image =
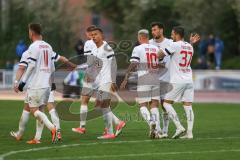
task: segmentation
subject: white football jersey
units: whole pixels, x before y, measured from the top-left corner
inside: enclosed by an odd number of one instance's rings
[[[57,61],[60,57],[59,55],[54,52],[53,51],[51,46],[47,43],[39,40],[34,42],[29,46],[28,53],[29,55],[27,64],[32,63],[36,66],[35,67],[31,75],[31,79],[28,83],[28,88],[33,89],[47,88],[50,87],[51,80],[50,79],[51,76],[53,71],[55,71],[54,62],[55,61]]]
[[[97,48],[97,47],[93,40],[87,40],[84,45],[84,55],[92,55],[95,53],[91,52]],[[103,40],[104,44],[108,43],[105,41],[104,41]]]
[[[192,75],[191,62],[194,51],[192,45],[187,42],[181,41],[177,41],[179,42],[172,42],[170,46],[164,49],[162,48],[163,51],[165,55],[170,55],[171,57],[169,66],[170,76],[170,83],[193,83]]]
[[[149,73],[154,72],[159,70],[159,64],[157,55],[159,50],[157,47],[151,44],[141,44],[141,45],[134,47],[131,58],[130,59],[131,62],[137,62],[139,63],[138,70],[138,77],[142,76]]]
[[[165,62],[165,66],[167,70],[166,71],[163,75],[160,76],[159,80],[169,82],[170,78],[169,67],[170,60],[170,56],[168,55],[167,57],[166,55],[162,61],[164,64]],[[165,39],[163,41],[159,43],[154,40],[156,39],[153,39],[149,40],[149,43],[157,47],[158,47],[158,49],[162,48],[164,49],[168,47],[173,42],[172,39],[163,38]]]
[[[84,45],[84,55],[89,55],[93,54],[92,51],[93,50],[97,48],[93,40],[87,40]]]
[[[94,65],[99,69],[96,77],[95,82],[97,86],[101,86],[107,83],[111,83],[115,82],[116,78],[117,66],[115,57],[113,49],[104,41],[103,45],[98,48],[97,47],[91,51],[96,58],[95,59]]]
[[[29,53],[27,49],[22,55],[20,60],[18,64],[20,66],[24,66],[26,69],[28,65],[28,61]],[[32,77],[30,74],[30,76],[26,84],[25,83],[25,88],[27,88],[29,80],[30,82]]]
[[[22,55],[18,65],[20,66],[24,66],[27,67],[28,65],[28,61],[29,53],[27,49]]]
[[[19,66],[25,66],[26,70],[28,65],[29,52],[27,49],[22,55],[21,60],[20,58]],[[25,86],[25,88],[28,88],[28,85],[32,78],[32,76],[31,74]]]

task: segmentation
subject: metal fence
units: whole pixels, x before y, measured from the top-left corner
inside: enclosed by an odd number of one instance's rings
[[[0,89],[5,89],[12,88],[13,81],[13,77],[14,75],[13,71],[6,70],[2,69],[0,69]]]
[[[210,70],[193,70],[193,75],[195,90],[210,90],[214,91],[215,90],[220,91],[218,90],[230,91],[228,90],[240,91],[240,70],[224,70],[220,71]],[[0,69],[0,89],[8,89],[12,88],[13,81],[15,74],[13,71],[6,70],[2,69]],[[63,90],[63,81],[65,77],[69,74],[69,71],[64,71],[60,70],[55,72],[54,77],[55,75],[55,80],[54,80],[58,87],[58,89]],[[137,75],[133,74],[131,78],[130,80],[129,78],[129,89],[136,89],[137,81]],[[124,76],[125,71],[121,70],[122,71],[118,71],[117,78],[117,85],[119,86]]]

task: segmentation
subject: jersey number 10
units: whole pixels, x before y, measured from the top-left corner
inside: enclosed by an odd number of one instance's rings
[[[155,53],[149,53],[145,54],[147,55],[147,61],[149,70],[150,69],[157,69],[158,67],[158,63],[157,54]]]

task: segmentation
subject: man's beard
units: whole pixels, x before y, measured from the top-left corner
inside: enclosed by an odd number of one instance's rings
[[[160,39],[161,37],[161,35],[157,35],[159,36],[155,36],[154,39]]]

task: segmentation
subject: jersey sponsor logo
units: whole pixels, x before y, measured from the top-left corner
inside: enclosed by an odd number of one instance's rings
[[[192,46],[186,46],[182,45],[181,48],[185,50],[192,50]]]
[[[191,71],[191,69],[187,69],[189,68],[185,69],[180,69],[178,70],[184,73],[192,72]]]
[[[145,51],[148,52],[157,52],[156,49],[157,48],[145,48]]]
[[[47,45],[39,45],[39,48],[42,49],[48,49],[50,47]]]

